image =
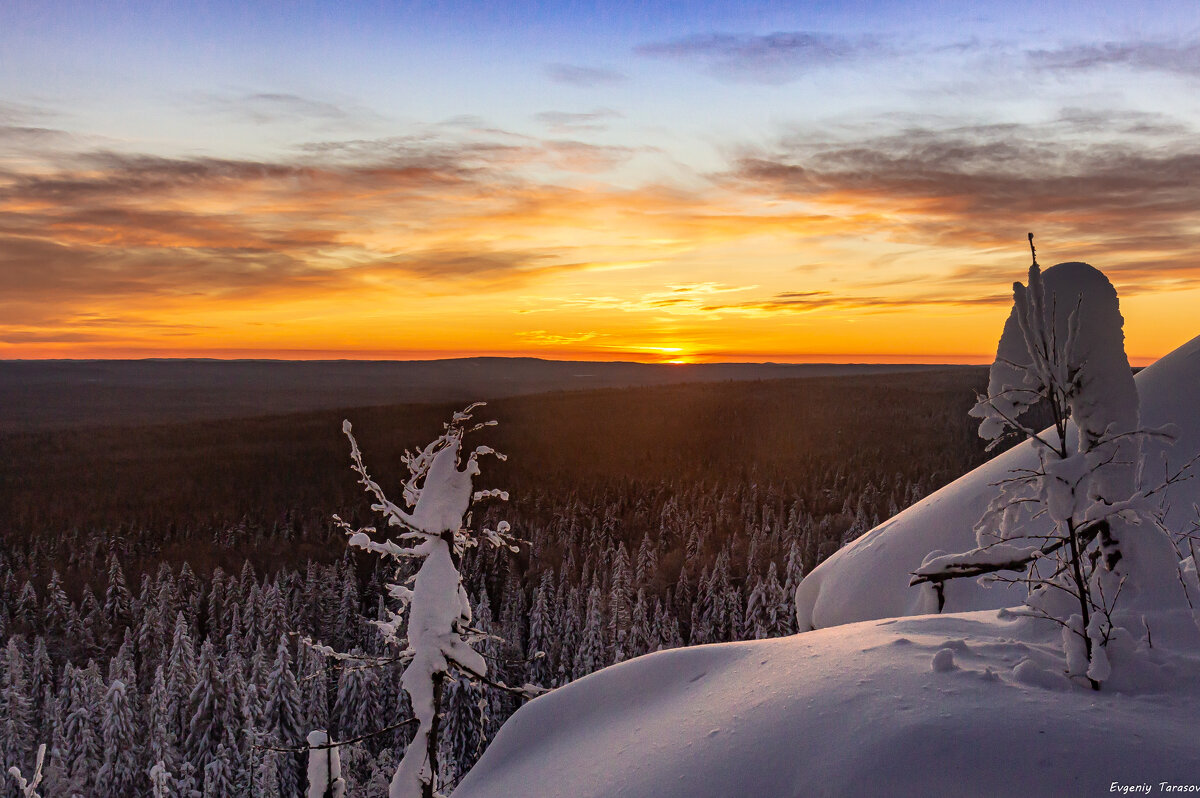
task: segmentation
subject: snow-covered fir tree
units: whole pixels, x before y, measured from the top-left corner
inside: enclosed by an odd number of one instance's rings
[[[1085,263],[1061,263],[1042,273],[1035,256],[1025,284],[1014,284],[1014,305],[1001,337],[987,390],[970,414],[980,419],[979,436],[993,442],[1013,437],[1031,442],[1040,466],[1012,473],[975,528],[979,547],[967,553],[931,556],[914,574],[913,584],[935,588],[940,606],[945,581],[965,577],[1024,582],[1030,587],[1025,607],[1030,614],[1061,624],[1069,674],[1086,678],[1096,690],[1111,675],[1107,646],[1116,636],[1134,634],[1122,629],[1116,615],[1120,602],[1136,600],[1144,591],[1159,592],[1179,583],[1178,558],[1148,499],[1165,486],[1143,473],[1142,440],[1165,432],[1140,429],[1138,393],[1124,348],[1123,324],[1115,290],[1103,274]],[[1026,414],[1038,406],[1049,408],[1051,426],[1044,431],[1030,425]],[[1053,528],[1048,534],[1033,522],[1044,514]]]

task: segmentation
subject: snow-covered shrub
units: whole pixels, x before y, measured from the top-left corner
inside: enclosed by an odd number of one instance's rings
[[[948,579],[979,576],[1000,581],[1023,581],[1029,585],[1026,612],[1061,624],[1069,673],[1087,677],[1096,689],[1110,674],[1107,645],[1120,631],[1113,617],[1118,603],[1178,581],[1172,561],[1170,539],[1156,522],[1150,497],[1163,487],[1144,488],[1142,442],[1146,436],[1166,433],[1139,429],[1139,399],[1123,343],[1122,322],[1115,289],[1100,271],[1084,263],[1061,263],[1042,273],[1035,256],[1026,284],[1014,283],[1014,306],[1002,333],[987,392],[970,412],[981,420],[979,434],[994,445],[1011,436],[1031,441],[1038,454],[1038,467],[1012,472],[975,527],[978,547],[966,553],[932,556],[914,573],[912,584],[930,583],[941,598],[942,584]],[[1049,408],[1051,427],[1038,431],[1026,415],[1035,407]],[[1044,515],[1053,523],[1052,532],[1030,521]]]

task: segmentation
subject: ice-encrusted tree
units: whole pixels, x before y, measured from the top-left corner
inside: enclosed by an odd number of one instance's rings
[[[376,622],[385,639],[398,647],[404,667],[400,684],[410,700],[417,729],[390,781],[389,798],[432,798],[438,791],[440,734],[444,690],[449,680],[458,676],[530,697],[541,691],[529,685],[515,689],[490,677],[486,659],[473,646],[487,636],[472,625],[471,605],[458,567],[464,550],[482,543],[516,552],[520,541],[513,537],[507,521],[476,532],[471,529],[471,508],[477,502],[508,497],[500,490],[475,490],[473,480],[480,472],[479,458],[490,455],[505,458],[486,445],[464,453],[463,437],[496,422],[472,423],[473,411],[483,403],[475,403],[454,414],[439,437],[417,452],[406,452],[402,459],[410,473],[402,488],[402,505],[392,502],[367,471],[349,420],[342,427],[350,443],[353,467],[361,484],[374,500],[372,510],[383,515],[393,533],[385,535],[373,527],[354,529],[335,516],[351,546],[391,559],[417,563],[416,573],[404,584],[387,586],[390,596],[400,604],[399,611],[386,610],[386,619]]]
[[[1087,677],[1095,690],[1111,674],[1106,646],[1118,631],[1114,616],[1118,600],[1178,579],[1172,568],[1171,540],[1156,522],[1149,498],[1163,487],[1143,488],[1142,442],[1149,436],[1167,437],[1167,430],[1152,431],[1140,429],[1138,394],[1125,349],[1116,290],[1100,271],[1085,263],[1062,263],[1041,272],[1035,253],[1026,284],[1014,283],[1014,307],[1003,330],[987,390],[970,413],[981,420],[979,433],[992,447],[1011,437],[1030,441],[1038,456],[1038,466],[1012,471],[975,527],[978,547],[966,553],[930,556],[913,574],[912,585],[928,583],[936,590],[940,609],[945,581],[968,576],[1027,583],[1026,612],[1061,624],[1069,674]],[[1035,407],[1049,411],[1050,427],[1041,431],[1030,418]],[[1038,520],[1042,515],[1050,519],[1050,530]]]

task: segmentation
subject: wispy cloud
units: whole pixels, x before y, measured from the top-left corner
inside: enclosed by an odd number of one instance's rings
[[[556,134],[586,132],[597,132],[607,130],[609,121],[623,116],[618,112],[607,108],[599,108],[589,112],[577,112],[547,111],[536,114],[534,119]]]
[[[1145,286],[1149,271],[1159,279],[1200,280],[1200,267],[1192,256],[1200,244],[1200,228],[1193,211],[1200,203],[1200,146],[1194,136],[1182,136],[1175,124],[1139,115],[1128,118],[1116,113],[1105,123],[1093,117],[1067,114],[1047,125],[971,125],[940,129],[914,127],[887,134],[863,136],[836,141],[800,134],[784,138],[774,150],[745,153],[728,178],[745,190],[825,207],[876,211],[876,232],[931,247],[1008,248],[1033,229],[1081,259],[1093,258],[1131,286]],[[1130,126],[1143,128],[1143,135],[1129,136]]]
[[[563,346],[581,343],[602,337],[602,334],[595,331],[591,331],[574,334],[556,334],[541,330],[517,332],[517,337],[529,343],[544,346]]]
[[[183,98],[185,108],[201,114],[218,114],[228,119],[255,125],[312,123],[317,126],[348,124],[360,125],[382,121],[382,116],[353,102],[335,102],[283,92],[245,92],[241,93],[199,93]]]
[[[1111,41],[1098,44],[1081,44],[1067,45],[1059,48],[1031,50],[1027,55],[1034,68],[1052,71],[1081,71],[1113,66],[1122,66],[1140,70],[1148,70],[1182,74],[1193,77],[1200,76],[1200,41]]]
[[[610,68],[562,63],[553,63],[545,65],[545,73],[550,79],[556,82],[581,88],[589,88],[620,83],[627,80],[628,76],[622,72]]]
[[[537,302],[550,304],[560,307],[595,311],[658,312],[676,315],[684,315],[708,312],[717,306],[712,304],[714,296],[746,292],[756,289],[758,285],[746,285],[736,286],[713,282],[667,285],[663,291],[653,291],[630,297],[607,296],[603,295],[556,297],[539,297]]]
[[[761,35],[722,33],[699,34],[663,42],[643,44],[635,48],[635,54],[646,57],[677,60],[698,64],[711,74],[725,79],[773,84],[785,83],[801,77],[815,69],[881,55],[892,50],[881,38],[869,36],[852,37],[818,32],[792,31]]]
[[[805,313],[828,309],[879,311],[912,309],[921,306],[940,306],[961,307],[984,306],[1002,306],[1012,303],[1011,294],[993,294],[984,296],[956,295],[951,293],[884,296],[838,294],[823,290],[781,292],[767,298],[732,303],[709,304],[702,307],[703,311],[716,314],[733,313],[756,315],[767,315],[781,313]]]

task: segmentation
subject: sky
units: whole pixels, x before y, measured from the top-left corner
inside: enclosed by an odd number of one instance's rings
[[[744,361],[988,362],[1029,257],[1026,234],[1034,231],[1041,264],[1082,259],[1102,269],[1119,289],[1130,358],[1144,365],[1200,333],[1194,319],[1200,284],[1200,4],[1141,2],[468,3],[450,2],[235,3],[15,2],[0,4],[0,358],[182,357],[425,358],[489,355],[666,362]]]

